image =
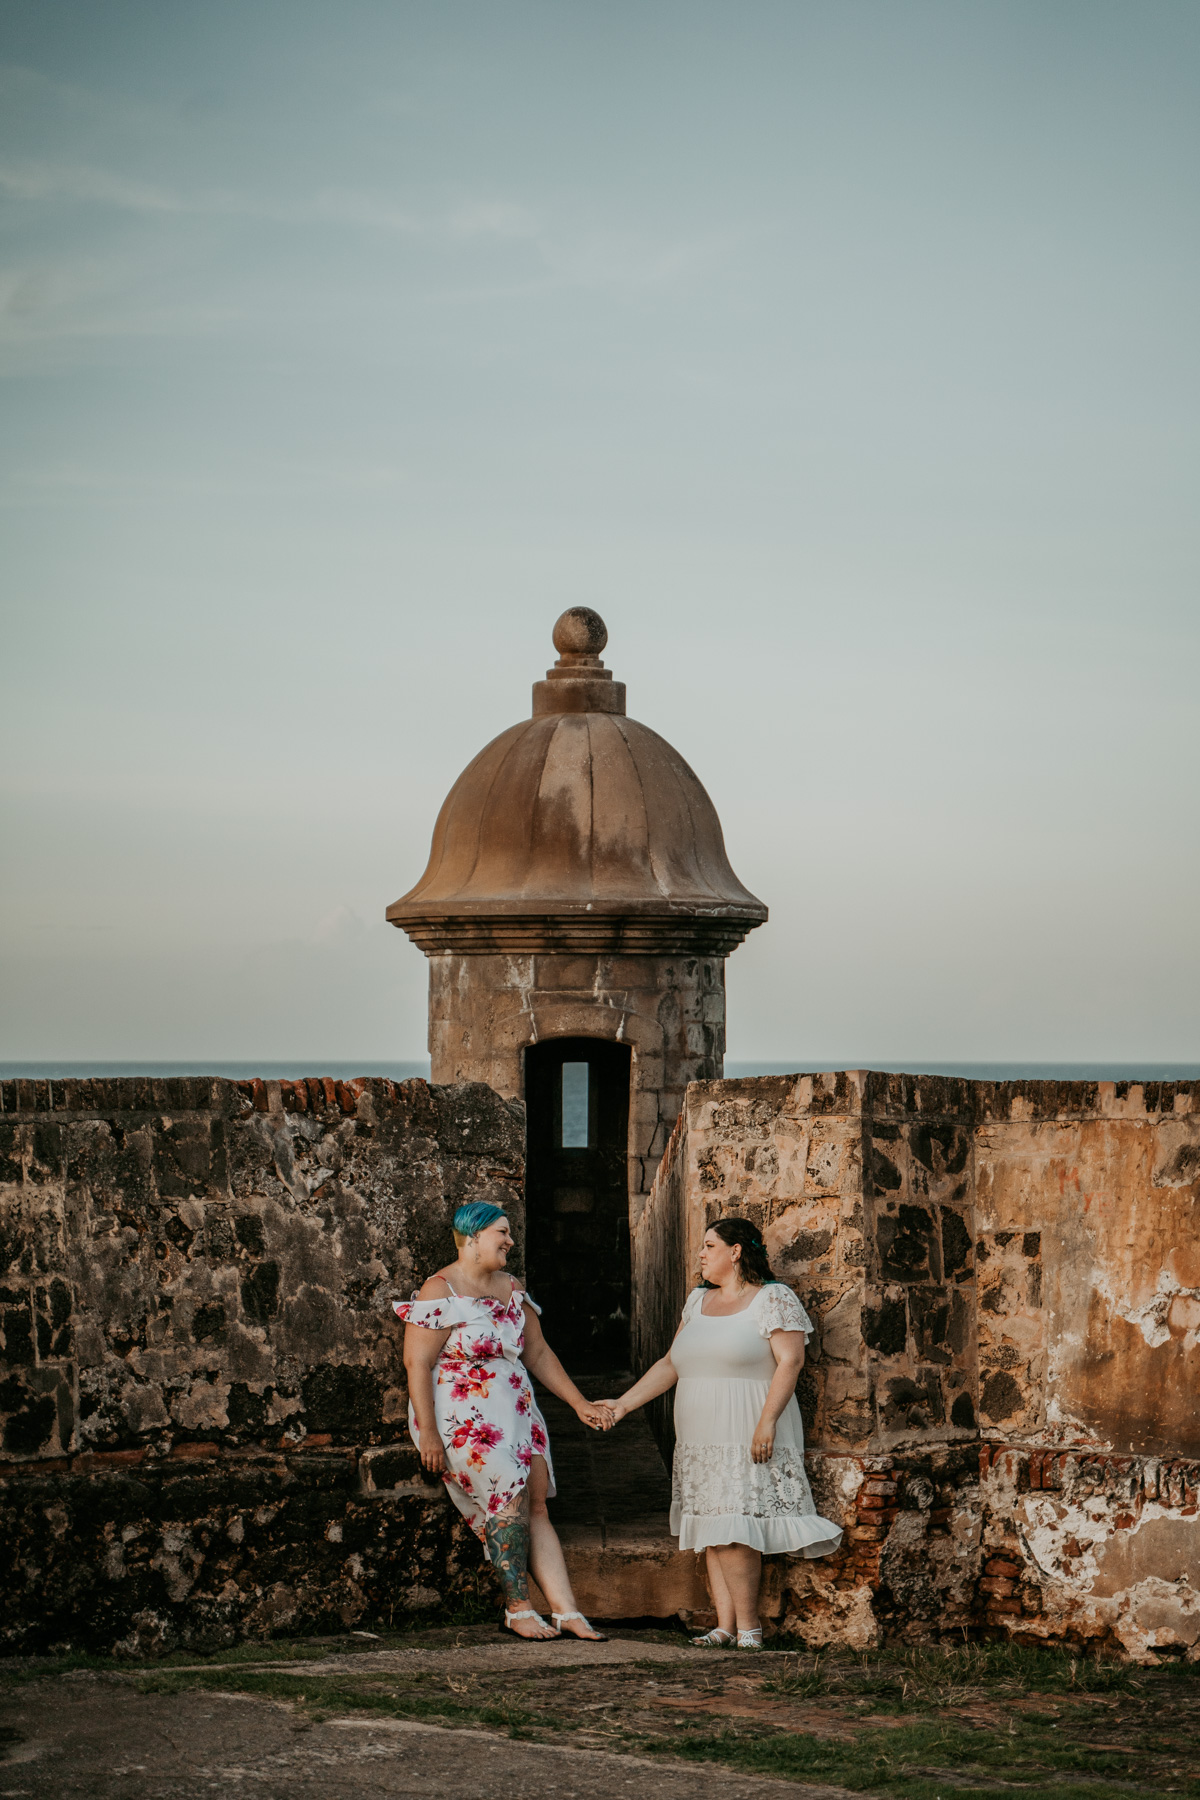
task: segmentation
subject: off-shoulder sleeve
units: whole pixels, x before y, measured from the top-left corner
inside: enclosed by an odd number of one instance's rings
[[[542,1309],[538,1303],[533,1300],[531,1295],[527,1291],[518,1289],[514,1289],[514,1297],[519,1298],[524,1305],[528,1306],[540,1317],[542,1313]]]
[[[393,1302],[393,1310],[404,1323],[435,1330],[443,1330],[472,1322],[478,1318],[476,1303],[468,1298],[447,1296],[425,1301],[414,1299]]]
[[[776,1330],[803,1331],[807,1339],[813,1334],[814,1328],[804,1308],[791,1288],[781,1283],[776,1282],[764,1285],[757,1309],[760,1336],[767,1338]]]

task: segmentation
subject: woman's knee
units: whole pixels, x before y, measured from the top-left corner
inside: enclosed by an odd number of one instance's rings
[[[549,1483],[549,1473],[544,1459],[540,1455],[534,1457],[531,1465],[526,1490],[532,1516],[543,1517],[548,1516],[547,1502]]]
[[[531,1519],[543,1520],[548,1518],[548,1479],[544,1464],[539,1457],[535,1462],[527,1488],[528,1500]]]

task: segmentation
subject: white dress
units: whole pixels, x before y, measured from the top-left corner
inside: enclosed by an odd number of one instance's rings
[[[750,1446],[777,1365],[768,1341],[775,1330],[801,1330],[809,1337],[814,1327],[792,1289],[779,1282],[760,1287],[748,1307],[735,1315],[707,1316],[700,1309],[709,1289],[696,1289],[689,1297],[669,1356],[678,1376],[674,1412],[676,1435],[670,1527],[684,1549],[699,1551],[713,1545],[746,1544],[765,1553],[799,1552],[810,1558],[831,1554],[841,1544],[842,1530],[816,1513],[803,1462],[803,1426],[794,1393],[777,1422],[773,1458],[766,1464],[751,1461]]]

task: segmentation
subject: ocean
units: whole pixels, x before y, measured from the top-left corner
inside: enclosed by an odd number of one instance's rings
[[[360,1076],[384,1076],[396,1081],[429,1077],[428,1059],[392,1062],[263,1058],[253,1061],[219,1061],[200,1058],[166,1062],[142,1061],[0,1061],[0,1079],[57,1079],[99,1077],[208,1075],[230,1079],[292,1079],[308,1076],[325,1076],[345,1080]],[[730,1078],[862,1068],[886,1072],[956,1076],[972,1079],[1005,1080],[1030,1079],[1065,1080],[1200,1080],[1200,1062],[1181,1063],[1121,1062],[1047,1062],[945,1063],[916,1058],[904,1063],[889,1059],[828,1060],[800,1058],[792,1061],[727,1061],[724,1073]]]

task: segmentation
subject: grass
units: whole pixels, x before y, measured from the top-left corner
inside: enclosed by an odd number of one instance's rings
[[[277,1670],[230,1669],[226,1666],[203,1671],[169,1671],[136,1677],[139,1692],[161,1694],[207,1689],[256,1695],[266,1699],[288,1702],[322,1717],[345,1711],[372,1711],[388,1717],[410,1718],[454,1724],[478,1724],[524,1733],[536,1728],[554,1732],[568,1731],[569,1723],[555,1715],[506,1704],[493,1704],[484,1697],[471,1701],[469,1686],[459,1677],[457,1694],[454,1677],[411,1677],[402,1683],[391,1679],[370,1683],[342,1675],[308,1675]]]
[[[645,1749],[757,1773],[904,1796],[906,1800],[939,1800],[947,1787],[958,1797],[1016,1789],[1049,1800],[1113,1800],[1114,1794],[1176,1793],[1200,1797],[1200,1781],[1193,1777],[1200,1741],[1200,1670],[1176,1664],[1149,1670],[1122,1662],[1002,1643],[949,1649],[921,1648],[861,1654],[782,1657],[762,1681],[763,1694],[824,1704],[850,1718],[865,1705],[873,1717],[906,1715],[905,1722],[882,1730],[864,1721],[848,1741],[798,1731],[757,1734],[728,1731],[644,1745]],[[1104,1741],[1114,1725],[1123,1741],[1120,1745]]]
[[[885,1732],[862,1732],[851,1746],[798,1734],[779,1734],[752,1741],[730,1736],[644,1744],[642,1750],[718,1764],[733,1770],[903,1797],[907,1800],[941,1800],[948,1790],[958,1800],[975,1795],[993,1800],[997,1792],[1009,1790],[1038,1796],[1038,1800],[1115,1800],[1113,1783],[1079,1780],[1079,1774],[1112,1774],[1120,1778],[1119,1793],[1146,1794],[1146,1787],[1128,1783],[1124,1759],[1095,1757],[1086,1762],[1067,1755],[1048,1763],[1043,1756],[1030,1756],[1023,1746],[999,1744],[982,1733],[965,1734],[932,1721]],[[1200,1784],[1191,1781],[1175,1791],[1190,1794],[1200,1792]],[[1055,1779],[1069,1771],[1075,1779]]]
[[[331,1639],[235,1646],[204,1659],[184,1653],[149,1670],[105,1659],[74,1657],[24,1667],[21,1678],[46,1680],[86,1668],[147,1693],[232,1692],[287,1703],[313,1722],[354,1712],[504,1733],[513,1738],[631,1752],[907,1800],[984,1800],[1006,1792],[1042,1800],[1145,1800],[1172,1793],[1200,1800],[1200,1666],[1148,1668],[1005,1644],[811,1655],[785,1652],[601,1664],[579,1660],[472,1667],[472,1650],[495,1639],[476,1624],[470,1629],[380,1634],[377,1639]],[[368,1652],[400,1648],[458,1652],[453,1666],[406,1656],[381,1666]],[[365,1653],[338,1668],[309,1671],[299,1665],[349,1653]],[[637,1634],[647,1645],[671,1634]]]
[[[861,1654],[857,1659],[820,1654],[790,1659],[764,1682],[765,1691],[808,1699],[839,1696],[868,1697],[892,1703],[896,1709],[960,1706],[985,1697],[1021,1694],[1137,1694],[1146,1690],[1147,1670],[1114,1659],[1074,1656],[1055,1650],[997,1643],[950,1648],[933,1647]],[[1180,1665],[1169,1665],[1161,1675],[1187,1674]]]

